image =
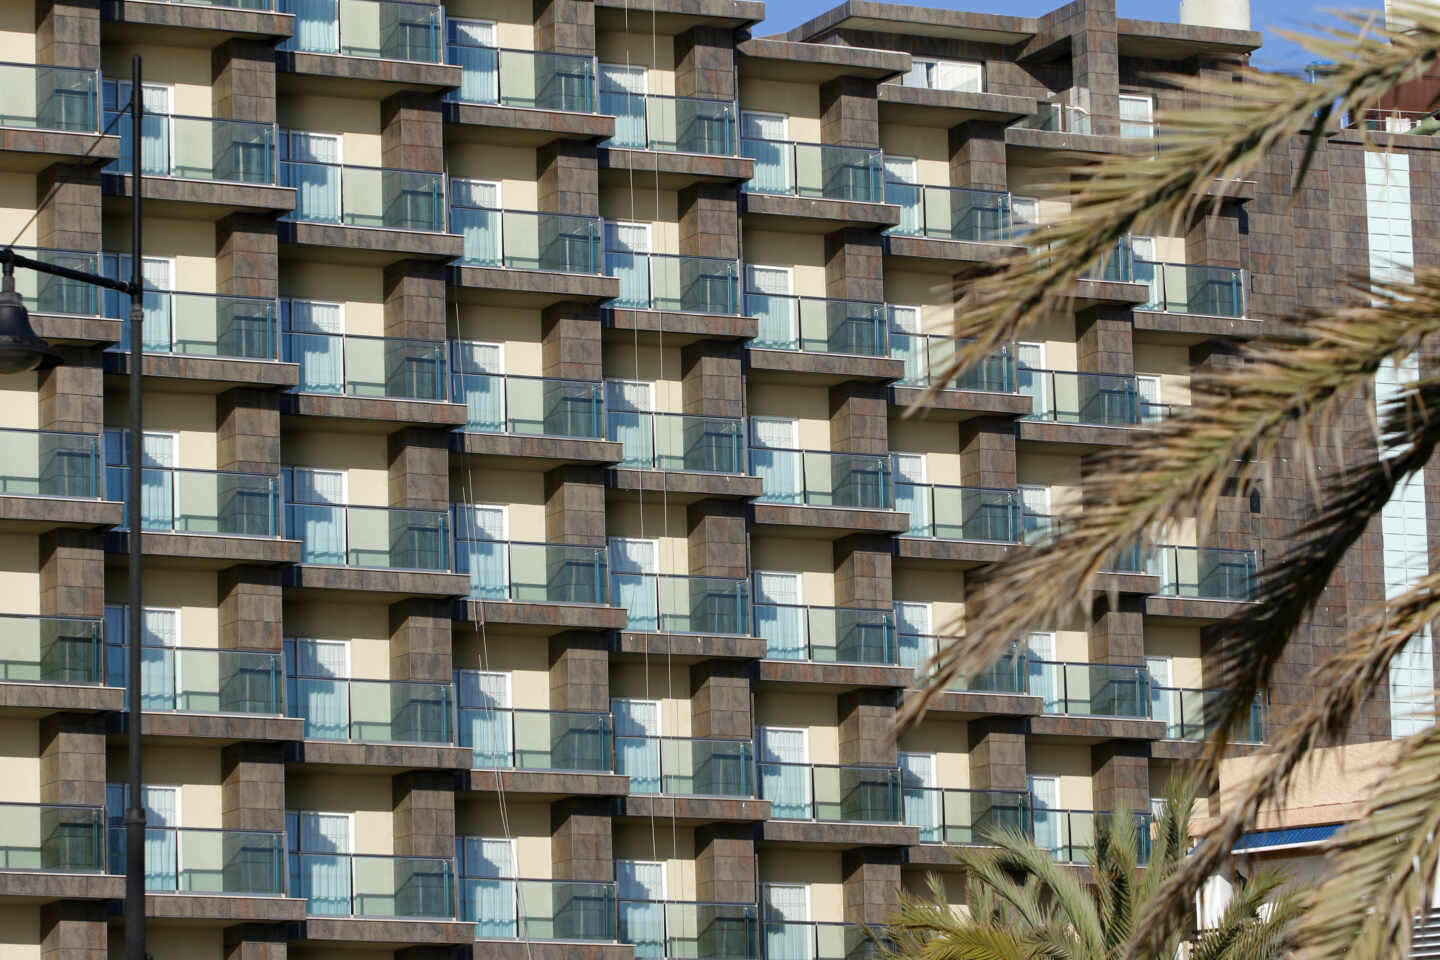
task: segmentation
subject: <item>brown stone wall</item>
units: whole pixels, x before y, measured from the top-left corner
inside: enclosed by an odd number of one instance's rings
[[[1099,811],[1127,810],[1131,813],[1148,813],[1150,808],[1149,763],[1149,749],[1146,743],[1139,741],[1111,741],[1094,745],[1091,749],[1092,765],[1092,786],[1095,809]]]
[[[701,661],[690,668],[692,731],[694,737],[737,738],[749,739],[752,735],[753,725],[751,713],[750,668],[746,663],[734,661]]]
[[[897,698],[895,691],[863,689],[844,694],[837,699],[837,719],[840,733],[839,752],[841,764],[893,766],[898,763],[897,747],[893,735]]]
[[[447,510],[451,504],[448,435],[442,431],[408,428],[392,434],[387,438],[388,454],[388,479],[390,506],[426,510]]]
[[[1013,790],[1022,791],[1027,789],[1026,721],[1022,718],[1008,717],[989,717],[968,721],[968,736],[971,788],[981,790]]]
[[[949,130],[951,186],[1002,191],[1008,190],[1008,182],[1004,124],[971,119]]]
[[[677,208],[679,212],[680,253],[689,255],[738,259],[740,250],[738,188],[731,184],[720,184],[704,182],[680,190],[677,194]]]
[[[696,898],[705,902],[756,902],[757,896],[755,858],[755,844],[751,827],[747,825],[725,824],[709,824],[696,827],[694,834],[696,885]]]
[[[535,49],[540,50],[587,55],[593,55],[596,51],[594,0],[534,0],[533,9],[535,32]]]
[[[888,425],[888,393],[884,385],[851,381],[829,388],[829,400],[832,450],[860,454],[884,456],[889,454]]]
[[[409,91],[395,94],[381,102],[382,166],[394,169],[438,172],[445,171],[442,112],[438,96]]]
[[[99,169],[93,166],[54,164],[36,174],[36,203],[39,208],[36,220],[36,243],[41,247],[92,252],[101,250],[101,235],[102,201]]]
[[[606,547],[604,475],[600,469],[584,467],[559,467],[545,473],[546,519],[547,540],[551,542],[579,544],[601,547]]]
[[[961,474],[964,485],[1006,489],[1015,489],[1017,476],[1016,455],[1016,434],[1013,422],[1005,419],[979,417],[958,424]]]
[[[537,150],[537,176],[539,195],[539,210],[549,212],[576,215],[597,216],[599,191],[598,170],[598,157],[595,145],[571,140],[557,140]]]
[[[40,762],[40,798],[42,803],[49,803],[103,806],[105,802],[106,768],[106,724],[103,715],[56,713],[41,719],[38,724],[38,742]]]
[[[1130,375],[1134,373],[1133,324],[1130,311],[1122,308],[1096,307],[1078,313],[1076,318],[1077,336],[1077,369],[1084,372]]]
[[[550,708],[554,710],[595,711],[609,712],[610,708],[609,665],[609,642],[605,635],[572,631],[552,637],[549,642]]]
[[[454,857],[456,832],[455,807],[455,780],[453,775],[443,771],[412,771],[392,776],[392,791],[394,823],[394,848],[397,856],[447,858]]]
[[[40,575],[40,609],[44,615],[99,618],[103,616],[105,579],[103,535],[86,531],[70,530],[56,530],[38,537],[38,559]]]
[[[108,960],[108,904],[97,901],[60,900],[39,906],[41,949],[42,960]],[[123,937],[123,928],[117,927],[117,937]]]
[[[1133,595],[1110,596],[1102,594],[1093,601],[1091,628],[1089,634],[1090,652],[1094,662],[1101,663],[1142,665],[1144,661],[1144,599]]]
[[[224,746],[221,751],[222,797],[223,828],[231,830],[281,831],[285,829],[285,773],[283,744],[271,743],[244,742]]]
[[[693,575],[744,578],[749,574],[748,558],[747,505],[735,501],[701,500],[687,506],[689,571]]]
[[[217,291],[226,295],[274,298],[278,296],[278,240],[277,225],[274,218],[237,213],[220,219],[216,225],[216,273]]]
[[[101,354],[98,349],[60,346],[57,350],[65,360],[61,365],[37,375],[39,383],[39,429],[94,434],[99,434],[104,424],[104,390]]]
[[[834,585],[836,605],[842,607],[857,607],[889,610],[893,604],[892,585],[892,540],[888,537],[873,535],[854,534],[835,541],[833,547],[835,570]]]
[[[682,377],[682,400],[685,413],[719,417],[740,418],[745,415],[745,382],[743,370],[742,347],[738,344],[716,341],[700,340],[681,348]]]
[[[259,41],[231,39],[213,48],[211,54],[212,88],[214,116],[238,120],[272,123],[276,122],[276,78],[274,48],[272,44]]]
[[[847,922],[878,926],[890,922],[899,906],[899,892],[901,888],[901,864],[902,852],[896,848],[859,848],[842,853],[842,866],[845,918]]]
[[[100,65],[100,0],[38,0],[35,4],[35,62],[42,64],[98,69]]]
[[[385,337],[441,341],[447,340],[446,281],[444,264],[427,261],[402,261],[385,267],[384,278],[385,304]]]
[[[278,570],[260,567],[238,566],[217,572],[217,594],[219,601],[220,647],[226,649],[259,650],[278,653],[282,651],[284,634],[282,573]]]
[[[391,679],[448,683],[452,680],[452,620],[449,606],[445,601],[419,598],[412,598],[391,604],[389,608],[391,669]]]
[[[598,380],[602,379],[601,358],[601,323],[598,310],[593,305],[574,302],[562,302],[547,307],[542,314],[542,357],[544,376],[563,379]]]
[[[674,36],[675,85],[677,95],[713,99],[733,100],[737,91],[734,51],[735,36],[732,31],[716,27],[696,26]]]
[[[848,146],[879,147],[879,119],[875,80],[857,77],[841,77],[821,84],[820,92],[821,130],[823,143]]]
[[[224,931],[224,960],[287,960],[288,932],[283,924],[240,924],[226,927]]]
[[[834,231],[825,237],[826,257],[827,297],[834,299],[856,300],[877,303],[885,300],[883,272],[884,247],[882,238],[877,232],[856,228]]]
[[[609,804],[604,800],[585,798],[572,798],[551,803],[551,830],[554,876],[559,879],[609,883],[614,880],[611,818]]]
[[[233,388],[219,395],[216,400],[216,419],[217,467],[221,470],[279,475],[282,464],[279,398],[274,392],[246,388]]]

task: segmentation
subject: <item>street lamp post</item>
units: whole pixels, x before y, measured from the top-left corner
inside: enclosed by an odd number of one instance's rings
[[[142,182],[141,155],[143,108],[141,58],[137,54],[132,60],[132,147],[131,180],[132,204],[131,275],[128,281],[45,263],[16,253],[12,247],[0,248],[0,263],[3,267],[3,286],[0,290],[0,374],[53,367],[62,361],[34,331],[13,282],[16,266],[128,294],[130,421],[127,518],[129,557],[127,732],[129,760],[128,793],[124,817],[126,844],[124,919],[126,960],[147,960],[145,918],[145,849],[146,817],[142,797],[141,706],[142,577],[143,573],[141,500],[143,444],[142,394],[143,326],[142,221]]]

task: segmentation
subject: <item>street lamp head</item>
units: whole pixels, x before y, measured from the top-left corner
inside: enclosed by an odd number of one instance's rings
[[[32,327],[27,310],[14,288],[13,264],[5,263],[3,288],[0,292],[0,375],[53,368],[63,362],[61,357],[53,351],[47,341],[37,336]]]

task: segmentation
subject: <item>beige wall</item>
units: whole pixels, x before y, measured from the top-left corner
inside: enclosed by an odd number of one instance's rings
[[[606,520],[606,534],[612,538],[631,538],[657,541],[660,573],[689,575],[689,567],[686,506],[673,503],[666,512],[656,498],[648,498],[642,512],[640,502],[630,501],[614,502],[608,505]]]
[[[394,825],[392,779],[388,774],[373,775],[298,774],[292,771],[286,775],[286,811],[354,812],[355,852],[361,854],[394,855]]]
[[[456,815],[456,836],[513,839],[518,877],[528,879],[548,879],[552,877],[551,823],[549,803],[525,802],[506,796],[506,818],[502,820],[498,794],[472,793],[457,794]]]
[[[282,265],[279,281],[280,297],[285,298],[310,299],[340,302],[344,305],[345,332],[357,335],[382,336],[385,331],[383,270],[370,266],[295,261]]]
[[[1134,343],[1135,373],[1142,375],[1158,375],[1160,379],[1160,400],[1166,403],[1189,404],[1191,400],[1190,389],[1190,368],[1188,350],[1184,345],[1145,343]]]
[[[342,135],[342,162],[348,165],[382,167],[383,153],[381,139],[380,104],[379,99],[357,99],[304,95],[281,97],[277,102],[277,120],[281,128]]]
[[[820,764],[839,764],[839,747],[836,699],[831,695],[767,692],[759,692],[755,698],[755,719],[756,725],[807,729],[809,762]]]
[[[40,593],[38,540],[34,535],[10,534],[0,537],[0,595],[6,598],[4,612],[14,614],[38,614]]]
[[[649,381],[654,384],[652,392],[656,410],[666,412],[682,412],[684,407],[682,393],[683,370],[680,347],[668,347],[662,350],[656,345],[613,342],[604,345],[602,351],[603,374],[606,378]]]
[[[144,83],[167,84],[172,87],[172,113],[182,116],[212,117],[211,56],[209,46],[198,44],[192,47],[118,43],[107,40],[101,48],[101,73],[107,79],[128,79],[131,75],[132,55],[139,54],[144,60]]]
[[[9,960],[41,960],[41,947],[40,906],[36,904],[0,904],[0,955]]]
[[[1262,829],[1348,821],[1359,816],[1367,799],[1373,797],[1380,783],[1394,764],[1400,751],[1402,741],[1376,741],[1312,751],[1313,760],[1298,772],[1292,789],[1280,803],[1267,805],[1257,819],[1257,827]],[[1220,809],[1228,812],[1235,793],[1265,766],[1265,756],[1256,755],[1223,760],[1220,771]],[[1198,832],[1209,824],[1199,824],[1194,832]]]
[[[287,637],[348,641],[350,652],[350,676],[363,679],[387,679],[391,677],[388,608],[384,603],[366,603],[360,598],[335,603],[306,601],[285,603],[284,622]]]
[[[206,394],[169,392],[147,387],[144,392],[144,422],[146,433],[170,433],[178,435],[178,466],[188,469],[213,470],[218,469],[216,435],[216,398]],[[129,393],[107,389],[104,404],[105,427],[125,430],[129,425]]]
[[[616,822],[613,829],[613,855],[616,860],[659,861],[664,862],[665,890],[666,900],[697,900],[696,885],[694,835],[693,827],[674,826],[669,823],[657,824],[655,829],[644,823],[624,823]]]
[[[637,9],[631,26],[644,26],[644,31],[600,31],[597,35],[597,58],[600,63],[627,66],[647,66],[647,92],[652,94],[675,95],[674,70],[674,36],[656,32],[652,37],[649,16]]]
[[[752,416],[780,417],[798,419],[798,437],[802,449],[829,450],[831,440],[829,414],[829,395],[826,387],[773,383],[752,383],[747,384],[747,411]]]
[[[471,468],[462,465],[451,468],[452,499],[456,502],[507,506],[508,540],[535,543],[546,542],[544,475],[542,471]]]
[[[447,307],[447,328],[452,334],[458,329],[458,339],[503,344],[503,360],[505,372],[525,376],[542,376],[544,372],[541,327],[541,314],[540,310],[511,307],[496,307],[468,304],[461,306],[456,317],[456,308],[453,304]]]
[[[790,141],[816,143],[822,142],[821,131],[818,86],[814,84],[745,78],[742,71],[739,98],[741,109],[785,114],[789,117],[788,132]]]
[[[388,456],[387,440],[384,435],[329,433],[317,429],[312,431],[287,431],[282,438],[282,462],[287,466],[311,467],[347,471],[347,502],[358,505],[385,506],[389,504]]]
[[[1090,749],[1088,745],[1067,745],[1045,744],[1032,742],[1027,745],[1027,772],[1031,775],[1060,777],[1059,790],[1060,807],[1064,809],[1093,810],[1094,806],[1091,778],[1091,766]]]
[[[506,633],[502,628],[488,627],[483,632],[455,631],[453,662],[455,669],[477,670],[482,669],[510,673],[511,703],[518,708],[545,710],[549,708],[549,671],[548,642],[539,641],[532,635]]]
[[[796,296],[825,297],[827,293],[825,243],[823,236],[787,233],[747,228],[743,234],[745,262],[751,264],[792,268],[792,290]]]
[[[496,38],[498,46],[505,48],[527,50],[535,48],[532,4],[526,0],[454,0],[445,4],[447,17],[491,21],[496,23]]]
[[[845,921],[843,876],[840,851],[806,850],[800,851],[765,849],[758,854],[758,870],[761,883],[808,883],[810,887],[810,919],[816,922],[840,922]]]
[[[752,570],[801,573],[802,603],[811,606],[835,606],[835,598],[833,548],[829,540],[756,536],[752,541]]]
[[[889,449],[894,452],[920,453],[925,455],[926,478],[929,483],[960,485],[966,482],[961,472],[959,433],[954,423],[937,420],[909,419],[893,416],[889,421]]]
[[[915,271],[893,270],[886,264],[884,286],[885,301],[889,304],[919,307],[921,312],[921,326],[925,332],[952,334],[954,329],[954,307],[951,301],[953,284],[950,277]]]
[[[34,718],[0,717],[0,782],[7,784],[3,801],[18,803],[40,803],[40,772],[38,723]]]
[[[661,714],[661,735],[667,737],[693,737],[691,725],[692,705],[689,699],[690,688],[689,669],[687,665],[668,665],[661,657],[652,657],[647,671],[645,662],[612,662],[610,669],[610,694],[613,699],[649,700],[659,701]]]
[[[212,222],[145,216],[145,257],[163,257],[173,260],[172,274],[176,290],[201,293],[216,292],[215,231]],[[128,217],[104,217],[102,224],[103,237],[102,246],[105,252],[126,253],[130,251],[131,228]]]
[[[195,648],[217,648],[219,638],[219,617],[216,578],[214,571],[188,569],[181,567],[148,568],[144,577],[144,606],[179,610],[179,640],[181,646]],[[126,567],[106,567],[105,596],[107,603],[124,604],[128,599],[128,577]]]
[[[157,960],[193,960],[198,957],[223,957],[223,928],[187,924],[167,925],[153,922],[147,923],[147,950]],[[108,941],[109,955],[118,959],[123,957],[124,947],[123,929],[117,926],[112,928]]]
[[[919,184],[950,186],[949,145],[949,131],[942,127],[923,127],[892,123],[883,123],[880,132],[880,144],[886,155],[890,155],[915,158]]]
[[[176,785],[180,787],[180,826],[187,827],[217,829],[223,826],[220,749],[214,746],[198,747],[178,747],[147,743],[144,749],[145,783],[156,785]],[[107,782],[120,783],[126,780],[128,765],[128,752],[122,747],[112,747],[107,754]]]
[[[1145,626],[1145,653],[1150,656],[1161,656],[1170,657],[1172,661],[1172,685],[1184,688],[1203,688],[1202,663],[1200,629],[1195,627],[1178,627],[1153,625]]]
[[[526,147],[508,147],[489,144],[454,143],[446,145],[445,160],[450,175],[459,178],[501,182],[501,208],[515,210],[535,210],[539,208],[538,195],[536,150]]]
[[[900,739],[899,750],[903,752],[935,754],[936,785],[942,788],[964,789],[970,786],[970,771],[968,751],[968,723],[964,720],[942,719],[932,714],[919,726],[907,730]]]
[[[915,602],[931,603],[933,631],[940,636],[956,636],[962,632],[964,609],[964,574],[944,570],[919,568],[897,565],[893,568],[893,596],[896,601]]]
[[[34,223],[26,224],[34,210],[36,202],[36,179],[33,174],[0,172],[0,229],[6,239],[19,235],[18,245],[32,246],[36,245],[37,231]]]
[[[674,254],[680,253],[677,195],[673,190],[656,190],[642,186],[638,181],[633,189],[617,186],[601,187],[599,193],[599,213],[605,220],[650,223],[651,252]]]
[[[0,60],[15,63],[35,63],[35,9],[32,4],[22,3],[0,4]]]

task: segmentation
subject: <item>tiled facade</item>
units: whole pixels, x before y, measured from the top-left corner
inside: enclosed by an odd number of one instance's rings
[[[459,0],[446,4],[353,0],[203,6],[152,1],[48,0],[0,13],[0,78],[23,102],[0,118],[0,237],[85,269],[128,270],[131,149],[142,151],[146,255],[143,683],[150,949],[156,959],[269,960],[345,955],[841,960],[864,948],[862,932],[994,823],[1023,827],[1064,861],[1081,861],[1098,816],[1147,813],[1176,764],[1199,754],[1204,693],[1222,680],[1216,631],[1311,508],[1299,460],[1282,457],[1262,486],[1225,497],[1208,541],[1181,523],[1151,555],[1118,557],[1086,615],[1026,639],[990,672],[942,695],[922,725],[892,739],[893,717],[931,650],[962,628],[966,579],[1038,541],[1079,507],[1090,455],[1132,441],[1189,398],[1189,379],[1279,318],[1337,297],[1334,277],[1368,268],[1366,158],[1353,132],[1331,137],[1296,205],[1288,195],[1302,145],[1288,145],[1181,235],[1136,238],[1076,285],[1074,309],[918,404],[949,352],[944,335],[967,276],[1067,210],[1047,182],[1060,164],[1153,150],[1154,111],[1195,106],[1148,75],[1229,71],[1260,43],[1250,30],[1116,19],[1113,0],[1079,0],[1037,20],[850,2],[781,37],[751,37],[765,11],[750,0]],[[0,609],[10,630],[0,652],[0,954],[41,960],[120,956],[126,580],[124,306],[91,290],[19,271],[35,327],[66,357],[56,370],[0,378]],[[1384,596],[1386,543],[1378,521],[1277,673],[1251,733],[1309,698],[1304,675],[1360,606]],[[1436,258],[1434,153],[1423,137],[1404,137],[1415,263]],[[125,117],[94,143],[125,98],[132,54],[144,56],[148,123],[137,147]],[[1392,713],[1382,693],[1353,739],[1388,740]],[[1344,425],[1352,450],[1366,448],[1370,413],[1360,401]]]

